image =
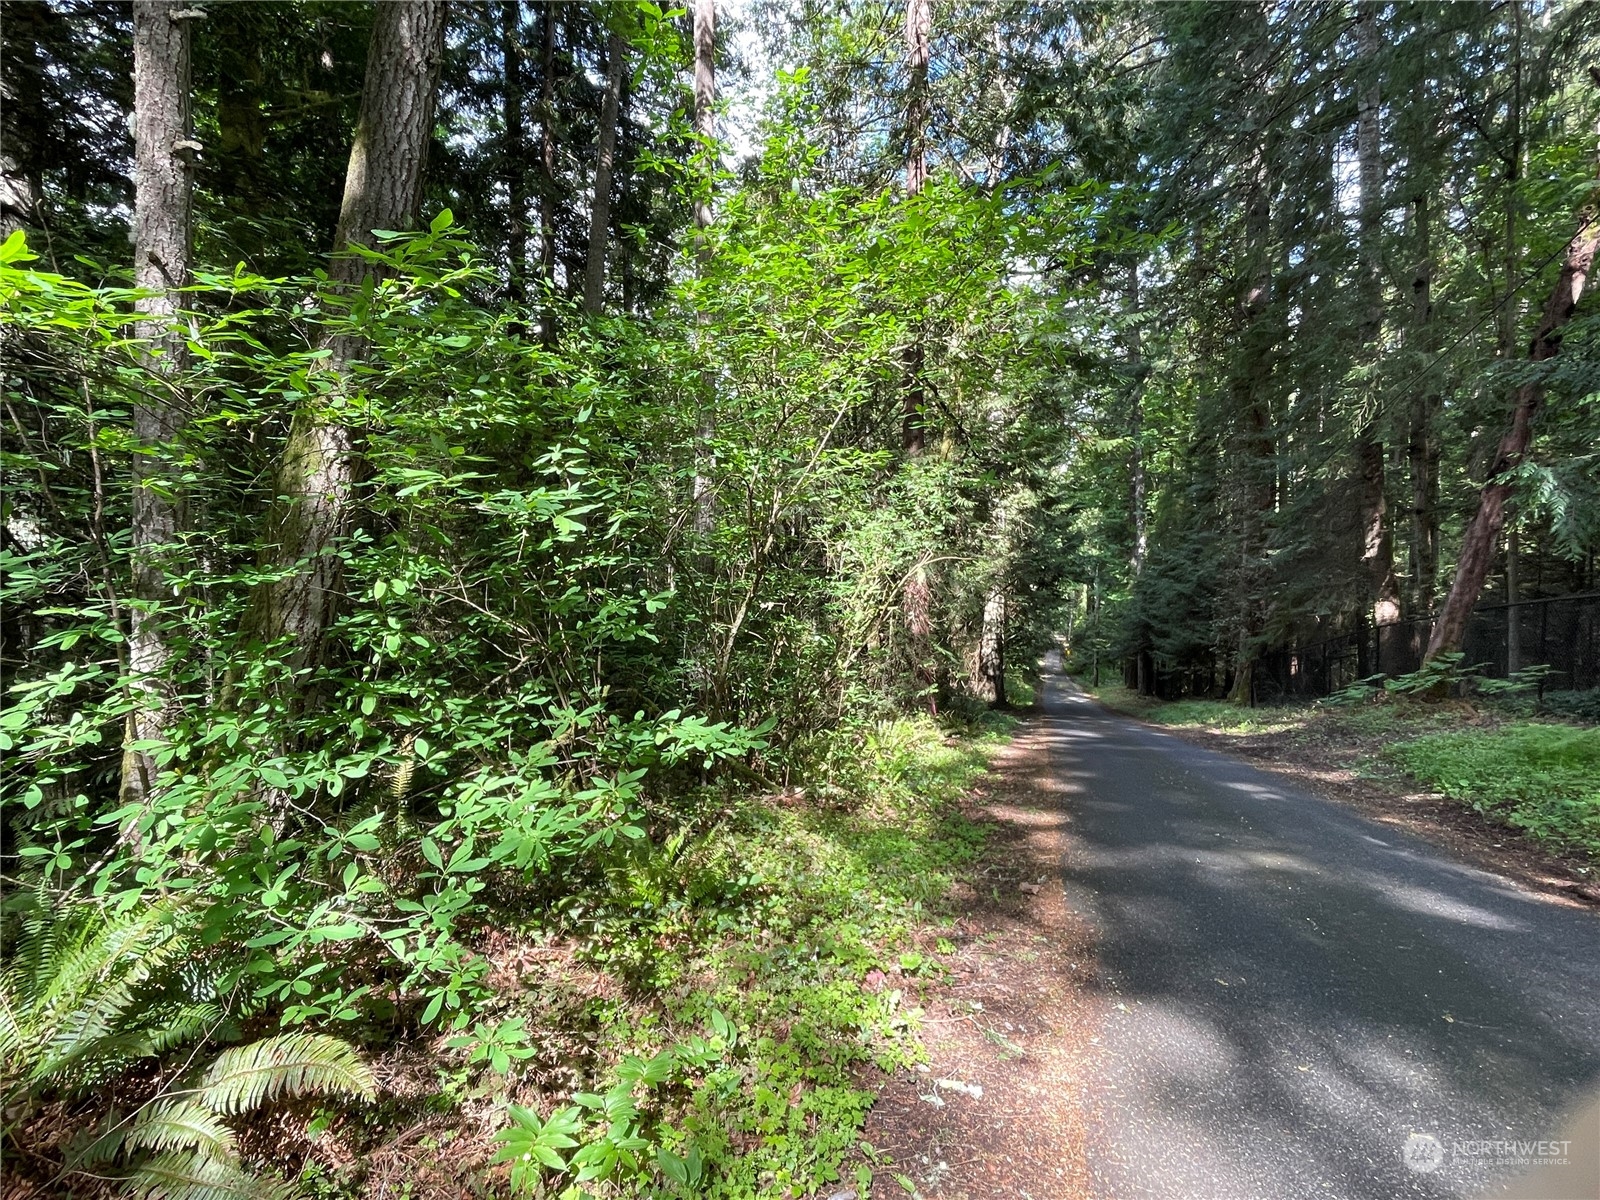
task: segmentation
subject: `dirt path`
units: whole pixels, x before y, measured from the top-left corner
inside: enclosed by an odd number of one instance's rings
[[[921,1195],[929,1200],[982,1200],[989,1197],[1062,1200],[1089,1195],[1084,1102],[1097,1033],[1094,969],[1089,929],[1066,907],[1059,882],[1068,818],[1063,801],[1068,789],[1053,769],[1047,725],[1030,719],[971,798],[974,814],[995,823],[988,850],[958,897],[965,911],[949,939],[958,949],[944,958],[953,973],[924,997],[929,1065],[890,1080],[874,1109],[864,1137],[894,1165],[878,1169],[872,1193],[875,1200]]]

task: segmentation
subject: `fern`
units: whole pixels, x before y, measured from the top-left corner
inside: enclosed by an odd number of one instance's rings
[[[121,1139],[122,1148],[129,1150],[138,1149],[153,1151],[192,1149],[207,1157],[232,1159],[235,1155],[235,1133],[223,1121],[221,1115],[202,1103],[190,1100],[176,1100],[146,1107]]]
[[[266,1179],[248,1172],[234,1162],[193,1153],[169,1153],[158,1156],[143,1164],[129,1176],[125,1186],[128,1194],[142,1200],[294,1200],[297,1194],[295,1189],[279,1180]]]
[[[69,912],[44,893],[25,902],[20,931],[0,980],[0,1055],[6,1081],[0,1103],[10,1120],[24,1120],[34,1101],[48,1091],[81,1092],[139,1059],[158,1056],[185,1042],[202,1041],[228,1026],[228,1005],[221,992],[222,968],[190,957],[188,940],[175,932],[172,906],[155,906],[135,914],[112,914],[86,903]],[[121,1160],[133,1168],[124,1180],[127,1193],[150,1200],[288,1200],[299,1193],[286,1182],[256,1178],[239,1162],[235,1134],[226,1120],[280,1097],[319,1094],[372,1095],[376,1085],[370,1069],[348,1043],[323,1035],[296,1032],[225,1050],[180,1088],[160,1093],[129,1118],[113,1117],[97,1136],[70,1156],[70,1170],[91,1170]]]
[[[370,1069],[345,1041],[322,1035],[297,1033],[281,1035],[222,1052],[206,1073],[197,1089],[200,1100],[219,1113],[241,1113],[285,1093],[295,1095],[338,1093],[371,1097],[376,1085]]]

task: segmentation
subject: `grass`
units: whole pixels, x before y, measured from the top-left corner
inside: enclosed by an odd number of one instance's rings
[[[1600,857],[1600,729],[1523,722],[1492,729],[1475,729],[1429,734],[1388,748],[1385,755],[1423,783],[1491,818],[1521,830],[1538,840],[1559,849],[1577,849]]]
[[[1037,691],[1038,676],[1036,670],[1019,668],[1013,666],[1006,669],[1006,687],[1008,706],[1015,709],[1031,707],[1035,702]]]
[[[1219,701],[1192,699],[1168,702],[1145,696],[1121,685],[1103,685],[1096,689],[1080,678],[1077,682],[1108,707],[1156,724],[1180,727],[1199,727],[1228,732],[1255,733],[1285,728],[1304,718],[1306,710],[1292,707],[1246,708]]]

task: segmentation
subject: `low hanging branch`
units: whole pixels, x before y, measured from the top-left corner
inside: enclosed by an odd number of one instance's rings
[[[1518,387],[1510,427],[1502,438],[1481,494],[1478,508],[1465,534],[1452,588],[1434,624],[1426,655],[1426,661],[1460,650],[1471,615],[1492,566],[1512,486],[1511,473],[1523,460],[1532,441],[1532,425],[1542,400],[1542,387],[1535,381]],[[1529,360],[1536,363],[1553,359],[1560,350],[1561,330],[1569,322],[1582,295],[1600,243],[1600,224],[1597,220],[1600,192],[1598,188],[1581,214],[1578,229],[1566,249],[1562,270],[1530,345]]]

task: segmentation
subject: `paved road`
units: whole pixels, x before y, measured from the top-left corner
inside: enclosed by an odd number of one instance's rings
[[[1097,927],[1107,985],[1098,1090],[1090,1099],[1096,1195],[1102,1199],[1245,1200],[1478,1196],[1517,1172],[1505,1149],[1466,1143],[1557,1138],[1561,1114],[1600,1088],[1600,916],[1552,903],[1241,763],[1107,712],[1055,675],[1042,698],[1071,837],[1064,864],[1067,899]],[[1429,1171],[1409,1168],[1403,1148],[1414,1133],[1436,1138],[1443,1160]],[[1414,1141],[1412,1157],[1429,1166],[1434,1146]]]

